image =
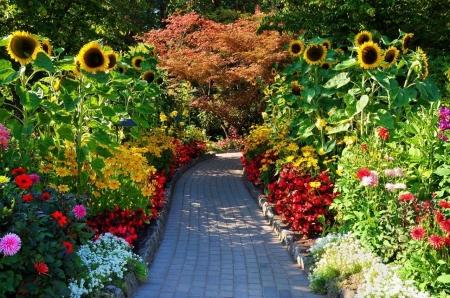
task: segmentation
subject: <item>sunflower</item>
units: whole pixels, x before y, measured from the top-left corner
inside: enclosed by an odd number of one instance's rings
[[[158,77],[157,82],[157,84],[161,85],[164,81],[162,77]]]
[[[107,52],[105,55],[108,57],[109,61],[107,68],[107,70],[113,70],[117,67],[118,55],[118,54],[113,51],[109,51],[111,52]]]
[[[356,46],[358,47],[365,43],[365,42],[372,41],[372,34],[368,31],[364,30],[357,34],[354,41]]]
[[[120,66],[118,69],[121,74],[125,74],[125,73],[127,69],[125,66]]]
[[[155,78],[155,73],[153,71],[149,70],[150,71],[147,71],[140,77],[144,80],[148,82],[146,83],[150,83],[149,84],[153,82]]]
[[[40,44],[38,40],[35,36],[28,33],[24,31],[15,31],[12,35],[7,46],[8,53],[12,59],[24,65],[35,59],[36,59],[37,54],[40,50]]]
[[[256,78],[253,77],[249,79],[249,81],[252,86],[256,86],[257,84]]]
[[[328,62],[324,62],[321,64],[321,68],[327,70],[331,68],[332,68],[332,64]]]
[[[396,62],[397,59],[399,54],[399,50],[395,47],[391,46],[393,47],[391,47],[385,51],[384,55],[383,67],[389,67]]]
[[[144,57],[140,56],[135,56],[137,57],[133,57],[132,62],[132,66],[137,70],[142,70],[141,63],[145,60]]]
[[[345,54],[344,50],[340,49],[341,48],[337,48],[333,50],[335,51],[335,52],[339,54],[344,55]]]
[[[428,68],[428,59],[424,51],[419,47],[418,47],[417,51],[420,57],[420,59],[422,63],[422,72],[419,78],[423,80],[427,77],[429,73]]]
[[[381,50],[377,44],[372,42],[373,41],[368,41],[361,45],[358,49],[358,60],[361,67],[365,69],[370,69],[378,67],[381,63],[383,59],[383,57],[381,54]]]
[[[293,94],[297,96],[301,96],[301,92],[303,89],[304,88],[300,85],[299,85],[297,81],[293,81],[292,83],[291,81],[291,89]]]
[[[326,41],[323,41],[322,45],[326,47],[327,49],[331,49],[331,42],[328,40],[324,40]]]
[[[41,43],[41,47],[44,52],[49,56],[51,56],[52,51],[52,47],[49,41],[47,40],[43,40]]]
[[[411,40],[414,35],[413,33],[408,33],[404,35],[402,42],[402,48],[403,54],[406,54],[408,51],[411,41]]]
[[[109,58],[105,54],[101,46],[98,42],[90,42],[82,47],[77,57],[77,61],[80,61],[80,65],[82,69],[88,72],[104,71],[108,68],[109,62]]]
[[[294,57],[296,57],[300,56],[304,49],[304,44],[300,41],[298,40],[294,40],[290,42],[289,47],[289,53]]]
[[[78,77],[80,77],[82,75],[80,69],[81,65],[79,61],[80,60],[76,60],[74,68],[73,67],[72,72]]]
[[[307,63],[311,65],[321,64],[325,58],[327,54],[327,48],[321,44],[317,44],[313,43],[308,46],[305,51],[303,56]]]
[[[150,56],[155,57],[157,56],[157,52],[156,49],[154,49],[150,51]]]
[[[274,76],[277,74],[277,70],[274,68],[272,68],[271,71],[271,75]]]

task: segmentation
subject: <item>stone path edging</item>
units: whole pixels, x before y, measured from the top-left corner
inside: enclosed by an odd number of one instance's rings
[[[281,224],[279,220],[275,219],[275,213],[272,207],[267,203],[267,198],[247,177],[246,173],[244,171],[243,177],[244,183],[253,198],[255,199],[262,210],[263,214],[268,220],[274,231],[274,232],[278,237],[280,241],[290,253],[294,260],[307,275],[308,271],[305,266],[306,260],[302,253],[301,249],[294,241],[293,232],[285,229],[281,229]]]

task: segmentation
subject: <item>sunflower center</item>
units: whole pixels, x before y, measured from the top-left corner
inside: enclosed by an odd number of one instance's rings
[[[36,48],[37,44],[35,40],[31,38],[25,37],[13,37],[11,41],[11,49],[16,56],[22,59],[24,59],[29,58]]]
[[[365,47],[362,51],[362,59],[364,63],[370,65],[376,63],[378,59],[378,54],[375,48],[373,47]]]
[[[109,55],[108,58],[109,56],[109,61],[108,68],[111,68],[115,66],[117,62],[116,57],[115,55]]]
[[[136,67],[141,67],[141,64],[143,60],[139,59],[138,58],[135,62]]]
[[[313,62],[315,62],[321,60],[324,53],[322,47],[317,45],[314,45],[310,47],[306,54],[308,59]]]
[[[359,36],[358,40],[358,44],[362,45],[364,43],[370,41],[370,36],[367,35],[367,34],[363,34]]]
[[[120,73],[123,74],[124,74],[126,70],[125,67],[120,67],[119,70]]]
[[[301,49],[300,45],[298,44],[293,44],[291,47],[291,49],[292,53],[296,54],[300,53]]]
[[[154,81],[154,73],[152,72],[147,72],[146,74],[145,72],[144,79],[145,80],[149,83],[150,83]]]
[[[410,37],[406,37],[404,40],[403,44],[403,48],[408,49],[409,49],[410,43],[411,43],[411,39]]]
[[[394,62],[395,56],[395,52],[393,51],[389,51],[385,53],[384,60],[389,63],[390,63]]]
[[[49,50],[48,45],[44,44],[43,43],[42,48],[44,51],[44,52],[49,53]]]
[[[99,67],[103,65],[105,61],[105,59],[102,53],[96,48],[92,48],[87,50],[84,56],[86,65],[90,68],[94,68]]]

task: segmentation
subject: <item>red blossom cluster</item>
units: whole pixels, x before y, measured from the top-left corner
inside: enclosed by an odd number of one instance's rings
[[[96,240],[101,235],[108,232],[116,236],[124,239],[133,247],[133,241],[137,240],[138,236],[137,233],[150,218],[150,216],[143,213],[142,209],[138,209],[137,211],[131,211],[127,209],[123,210],[116,206],[114,211],[106,212],[100,212],[94,217],[88,219],[87,225],[93,229],[96,235]]]
[[[262,181],[261,176],[261,169],[265,164],[271,170],[273,170],[274,164],[278,157],[273,150],[263,151],[257,156],[247,160],[246,155],[244,150],[243,155],[241,158],[241,162],[244,166],[244,169],[246,173],[248,178],[253,184],[257,185],[267,181]],[[273,182],[275,178],[271,176],[271,179],[267,183]]]
[[[159,218],[160,212],[165,200],[165,187],[167,179],[164,170],[153,173],[149,179],[149,180],[157,182],[154,185],[155,188],[153,196],[151,198],[151,219],[155,219]]]
[[[176,153],[171,163],[171,169],[175,169],[184,165],[188,163],[193,159],[199,156],[206,151],[206,143],[202,141],[193,140],[188,143],[183,143],[177,139],[176,141],[177,145],[176,149]]]
[[[330,179],[327,172],[323,171],[317,177],[311,177],[310,173],[303,173],[293,166],[287,166],[280,172],[278,181],[273,182],[268,185],[270,192],[268,196],[268,201],[275,204],[275,209],[277,213],[284,217],[285,220],[292,225],[292,229],[296,231],[300,231],[306,235],[313,235],[322,231],[323,227],[318,221],[318,217],[321,215],[325,216],[326,221],[330,221],[328,207],[339,194],[334,191],[334,185]]]
[[[450,217],[446,216],[446,215],[450,209],[450,202],[441,199],[438,204],[433,204],[433,202],[414,202],[414,209],[419,215],[416,220],[420,224],[412,228],[411,233],[411,238],[418,241],[423,239],[427,239],[430,246],[434,249],[438,250],[446,247],[450,247]],[[441,231],[428,232],[426,227],[422,226],[422,223],[427,221],[435,222]],[[434,208],[433,205],[437,205]]]

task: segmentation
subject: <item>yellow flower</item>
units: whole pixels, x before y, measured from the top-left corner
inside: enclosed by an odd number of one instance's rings
[[[90,42],[82,47],[77,57],[77,61],[79,61],[82,69],[88,72],[94,73],[94,72],[107,70],[109,63],[109,58],[104,52],[101,45],[97,42]]]
[[[325,127],[327,123],[325,119],[319,118],[318,118],[315,124],[318,129],[321,130]]]
[[[69,191],[69,187],[66,185],[59,185],[58,188],[59,191],[62,192],[67,192]]]
[[[101,181],[97,181],[95,184],[96,187],[102,189],[102,188],[106,188],[107,186],[106,184]]]
[[[402,48],[403,54],[406,54],[408,51],[412,38],[415,35],[412,33],[409,33],[405,34],[402,40]]]
[[[111,169],[105,169],[101,172],[106,176],[110,176],[115,172]]]
[[[173,110],[170,114],[170,117],[174,118],[177,117],[178,113],[175,109],[174,112]]]
[[[365,42],[372,41],[372,34],[368,31],[364,30],[357,34],[354,41],[356,46],[358,47],[365,43]]]
[[[160,114],[160,121],[163,122],[167,121],[167,117],[162,111]]]
[[[320,187],[321,183],[322,182],[310,182],[309,185],[311,189],[316,189]]]
[[[96,191],[93,191],[94,198],[95,197],[97,198],[101,196],[100,192]]]
[[[387,68],[391,66],[391,65],[395,63],[399,55],[399,50],[395,47],[390,47],[389,49],[385,51],[383,58],[383,67]]]
[[[6,183],[10,182],[10,178],[9,178],[5,176],[0,176],[0,184]]]
[[[133,57],[132,62],[132,66],[137,70],[142,70],[142,68],[141,63],[145,60],[144,57],[140,56],[135,56],[137,57]]]
[[[153,189],[149,187],[143,187],[141,191],[144,196],[149,196],[153,195]]]
[[[11,58],[16,61],[23,65],[24,65],[37,58],[37,54],[40,50],[40,44],[38,40],[35,36],[28,33],[24,31],[15,31],[11,36],[7,47],[7,51]]]
[[[109,61],[107,68],[107,70],[113,70],[117,67],[118,55],[118,54],[113,51],[109,51],[111,52],[107,52],[105,55],[108,57]]]
[[[291,163],[294,159],[295,157],[291,155],[292,156],[288,156],[286,159],[286,162],[289,163]]]
[[[313,43],[308,46],[305,51],[303,55],[303,56],[305,60],[308,64],[313,65],[321,64],[325,58],[327,54],[327,48],[321,44],[317,44]]]
[[[73,176],[77,176],[78,174],[78,170],[75,166],[74,168],[71,168],[70,171],[70,175]]]
[[[379,66],[383,60],[383,56],[381,54],[381,50],[378,44],[372,42],[372,40],[361,45],[358,49],[358,60],[361,67],[365,69],[370,69],[375,68]]]
[[[75,159],[76,157],[76,152],[72,150],[66,150],[64,154],[66,158],[71,159]]]
[[[287,150],[291,152],[295,152],[298,151],[299,148],[297,144],[296,143],[292,143],[292,141],[286,148]]]
[[[58,176],[63,176],[61,177],[67,176],[71,173],[70,172],[67,168],[61,167],[57,167],[55,171]]]
[[[294,40],[290,42],[289,47],[289,53],[294,57],[296,57],[300,56],[304,49],[304,44],[300,41],[298,40]]]
[[[269,168],[267,164],[264,164],[260,169],[262,172],[270,170],[269,169]]]
[[[120,185],[120,182],[115,180],[114,181],[110,181],[108,184],[108,187],[111,189],[118,189]]]
[[[321,156],[326,154],[325,150],[322,148],[321,147],[318,151],[318,154],[321,155]]]
[[[186,109],[182,111],[184,112],[181,114],[185,117],[187,117],[189,115],[189,111]]]
[[[41,47],[44,52],[49,56],[51,56],[52,52],[52,47],[49,41],[47,40],[43,40],[41,43]]]
[[[179,124],[180,126],[184,126],[186,124],[183,122],[179,122]]]
[[[137,182],[141,182],[143,179],[143,175],[140,173],[136,173],[131,176],[132,181]]]
[[[262,118],[265,119],[267,118],[268,114],[266,112],[262,112]]]
[[[322,44],[324,46],[328,49],[331,49],[331,42],[328,40],[324,40]]]
[[[339,165],[337,171],[336,169],[336,173],[340,176],[342,176],[344,168],[343,170],[343,166]]]
[[[352,136],[345,136],[343,142],[344,140],[344,142],[347,146],[351,147],[355,144],[356,140],[356,137]]]

